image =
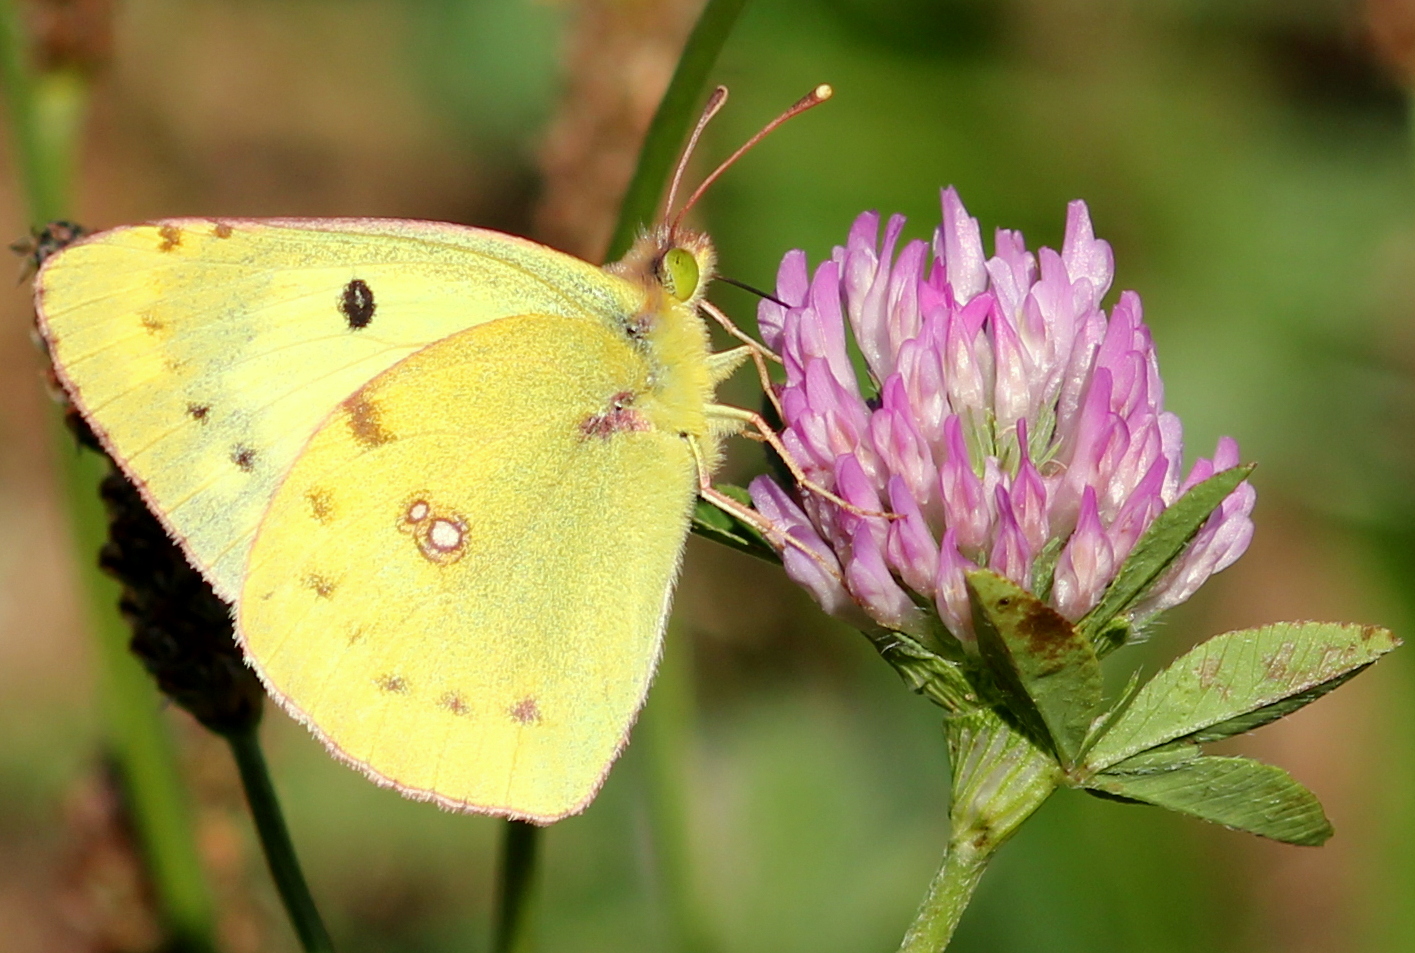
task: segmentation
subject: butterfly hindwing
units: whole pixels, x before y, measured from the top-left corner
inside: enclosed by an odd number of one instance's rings
[[[592,797],[629,729],[651,675],[697,480],[692,451],[680,433],[655,424],[649,398],[655,369],[631,340],[603,325],[546,314],[499,319],[456,334],[396,364],[349,397],[320,426],[276,492],[253,546],[237,619],[244,646],[274,694],[343,757],[408,794],[480,811],[548,821],[577,810]]]
[[[278,483],[330,409],[384,370],[432,342],[472,326],[510,315],[533,313],[608,322],[640,305],[633,287],[583,262],[523,239],[461,226],[371,219],[270,221],[179,219],[106,231],[67,248],[38,276],[39,323],[66,387],[116,459],[223,598],[236,597],[253,533]]]

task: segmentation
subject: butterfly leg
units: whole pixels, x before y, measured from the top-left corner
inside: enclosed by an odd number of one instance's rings
[[[707,301],[700,301],[700,306],[721,326],[730,334],[743,342],[756,367],[763,391],[772,403],[777,413],[778,417],[782,417],[782,409],[766,365],[766,359],[781,363],[781,358],[762,344],[752,338],[735,325],[726,314]]]
[[[708,469],[696,441],[688,439],[697,467],[700,497],[757,530],[770,540],[782,546],[789,545],[795,548],[814,561],[829,575],[837,581],[844,584],[839,565],[792,535],[785,529],[756,510],[723,493],[712,486]]]
[[[809,479],[803,469],[764,418],[755,412],[729,405],[713,404],[708,407],[709,416],[738,423],[745,428],[750,428],[754,433],[743,431],[743,436],[765,442],[777,452],[792,474],[799,486],[816,494],[849,512],[858,516],[893,520],[901,518],[898,514],[864,509],[848,502],[823,486]]]

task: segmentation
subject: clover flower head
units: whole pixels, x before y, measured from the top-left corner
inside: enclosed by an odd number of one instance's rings
[[[811,483],[831,490],[848,508],[806,488],[788,488],[761,476],[749,487],[755,507],[796,542],[779,546],[789,576],[809,590],[827,612],[862,625],[924,635],[931,627],[930,606],[951,633],[967,644],[974,637],[964,572],[986,567],[1033,591],[1073,622],[1094,607],[1147,527],[1190,486],[1239,463],[1237,443],[1228,438],[1182,475],[1182,425],[1165,409],[1155,349],[1135,292],[1122,292],[1108,314],[1101,306],[1114,275],[1111,248],[1094,236],[1085,203],[1070,203],[1062,250],[1028,251],[1019,232],[998,229],[991,259],[985,256],[978,226],[951,187],[942,193],[942,221],[929,244],[915,239],[899,247],[905,219],[891,216],[880,242],[878,213],[859,215],[846,242],[810,274],[803,251],[788,252],[779,268],[776,299],[761,303],[758,322],[764,342],[783,357],[786,381],[775,389],[783,419],[782,441]],[[1237,560],[1251,540],[1254,490],[1244,482],[1215,510],[1186,551],[1152,587],[1130,616],[1141,621],[1188,598],[1206,578]],[[862,381],[851,358],[852,340],[868,373]]]

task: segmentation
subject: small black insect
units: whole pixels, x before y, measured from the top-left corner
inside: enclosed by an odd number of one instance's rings
[[[12,243],[9,247],[12,251],[26,259],[20,281],[26,280],[35,273],[47,258],[88,234],[82,226],[67,221],[54,221],[39,229],[34,229],[30,236]]]
[[[361,279],[353,279],[343,288],[338,309],[343,313],[351,330],[363,329],[371,322],[376,306],[372,292],[368,285]]]

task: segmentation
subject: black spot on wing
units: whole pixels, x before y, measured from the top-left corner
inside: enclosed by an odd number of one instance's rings
[[[210,412],[210,406],[206,404],[189,403],[186,410],[187,414],[194,420],[201,422],[205,422]]]
[[[376,305],[371,288],[361,279],[353,279],[344,288],[340,297],[339,310],[344,316],[351,330],[359,330],[369,325],[376,310]]]
[[[245,472],[251,472],[254,468],[256,457],[257,455],[255,450],[245,445],[238,445],[232,449],[231,460],[240,469]]]

